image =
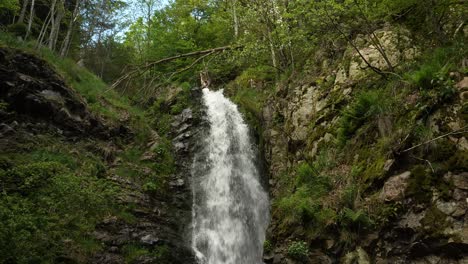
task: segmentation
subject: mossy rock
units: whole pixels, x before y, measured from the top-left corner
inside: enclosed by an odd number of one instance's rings
[[[456,172],[461,172],[468,171],[468,151],[465,151],[459,150],[452,156],[450,158],[447,162],[448,169],[451,171]]]
[[[445,236],[442,231],[449,227],[449,224],[446,219],[447,216],[442,212],[435,206],[431,206],[426,212],[425,216],[424,217],[420,222],[422,224],[423,228],[423,232],[429,237],[441,237]]]

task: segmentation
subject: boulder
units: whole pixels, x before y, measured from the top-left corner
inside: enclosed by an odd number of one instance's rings
[[[461,81],[456,84],[456,87],[461,91],[463,91],[468,90],[468,77],[464,77]]]
[[[39,123],[43,122],[52,124],[68,133],[81,134],[91,134],[103,136],[108,136],[110,129],[98,118],[89,112],[86,104],[81,96],[79,95],[65,83],[62,77],[55,73],[51,66],[44,61],[32,55],[4,48],[0,48],[0,55],[8,59],[0,60],[0,87],[2,87],[0,94],[0,100],[8,104],[8,110],[18,115],[17,120],[25,119]]]
[[[404,172],[404,173],[390,177],[385,183],[383,188],[379,196],[382,201],[394,201],[401,200],[403,197],[404,199],[405,191],[408,185],[408,181],[412,173],[408,171]]]

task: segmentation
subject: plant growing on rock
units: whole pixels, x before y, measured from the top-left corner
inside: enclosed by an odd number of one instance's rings
[[[287,253],[288,253],[288,256],[296,260],[306,260],[308,256],[309,252],[309,249],[307,243],[303,241],[296,241],[294,242],[293,242],[289,245]]]

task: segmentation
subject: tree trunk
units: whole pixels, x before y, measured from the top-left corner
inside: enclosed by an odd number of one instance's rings
[[[37,49],[42,46],[42,44],[51,20],[51,13],[49,12],[41,28],[41,30],[37,39],[36,49]]]
[[[237,40],[239,33],[239,24],[237,12],[237,1],[235,0],[233,0],[233,8],[232,10],[233,14],[234,32],[235,37]]]
[[[34,8],[35,0],[32,0],[31,5],[30,11],[30,15],[28,23],[27,31],[25,36],[25,40],[27,39],[31,31],[32,23],[32,22],[34,18]]]
[[[65,10],[63,1],[59,1],[59,6],[57,6],[57,14],[55,20],[54,32],[52,40],[52,45],[51,50],[55,50],[60,30],[61,22],[62,18],[63,20]]]
[[[57,0],[53,0],[50,9],[51,15],[50,20],[51,24],[51,28],[48,40],[48,48],[52,50],[54,34],[56,25],[55,20],[55,15],[56,11],[55,11]]]
[[[75,21],[78,16],[80,5],[80,0],[77,0],[76,3],[73,13],[71,17],[69,25],[66,36],[62,44],[61,50],[60,51],[60,55],[61,57],[65,57],[67,55],[70,44],[71,38],[72,33],[74,24]]]
[[[18,23],[23,23],[25,15],[29,0],[24,0],[23,5],[21,10],[20,15],[17,21],[15,22]]]

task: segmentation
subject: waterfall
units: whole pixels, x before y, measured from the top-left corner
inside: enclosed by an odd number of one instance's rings
[[[257,264],[262,263],[263,247],[265,232],[269,220],[268,197],[260,182],[260,176],[257,167],[256,149],[249,136],[249,130],[235,104],[225,97],[222,90],[218,91],[210,91],[206,87],[203,91],[203,100],[206,107],[206,117],[209,123],[209,130],[204,140],[202,149],[195,157],[192,170],[194,201],[193,199],[192,246],[200,264]]]

